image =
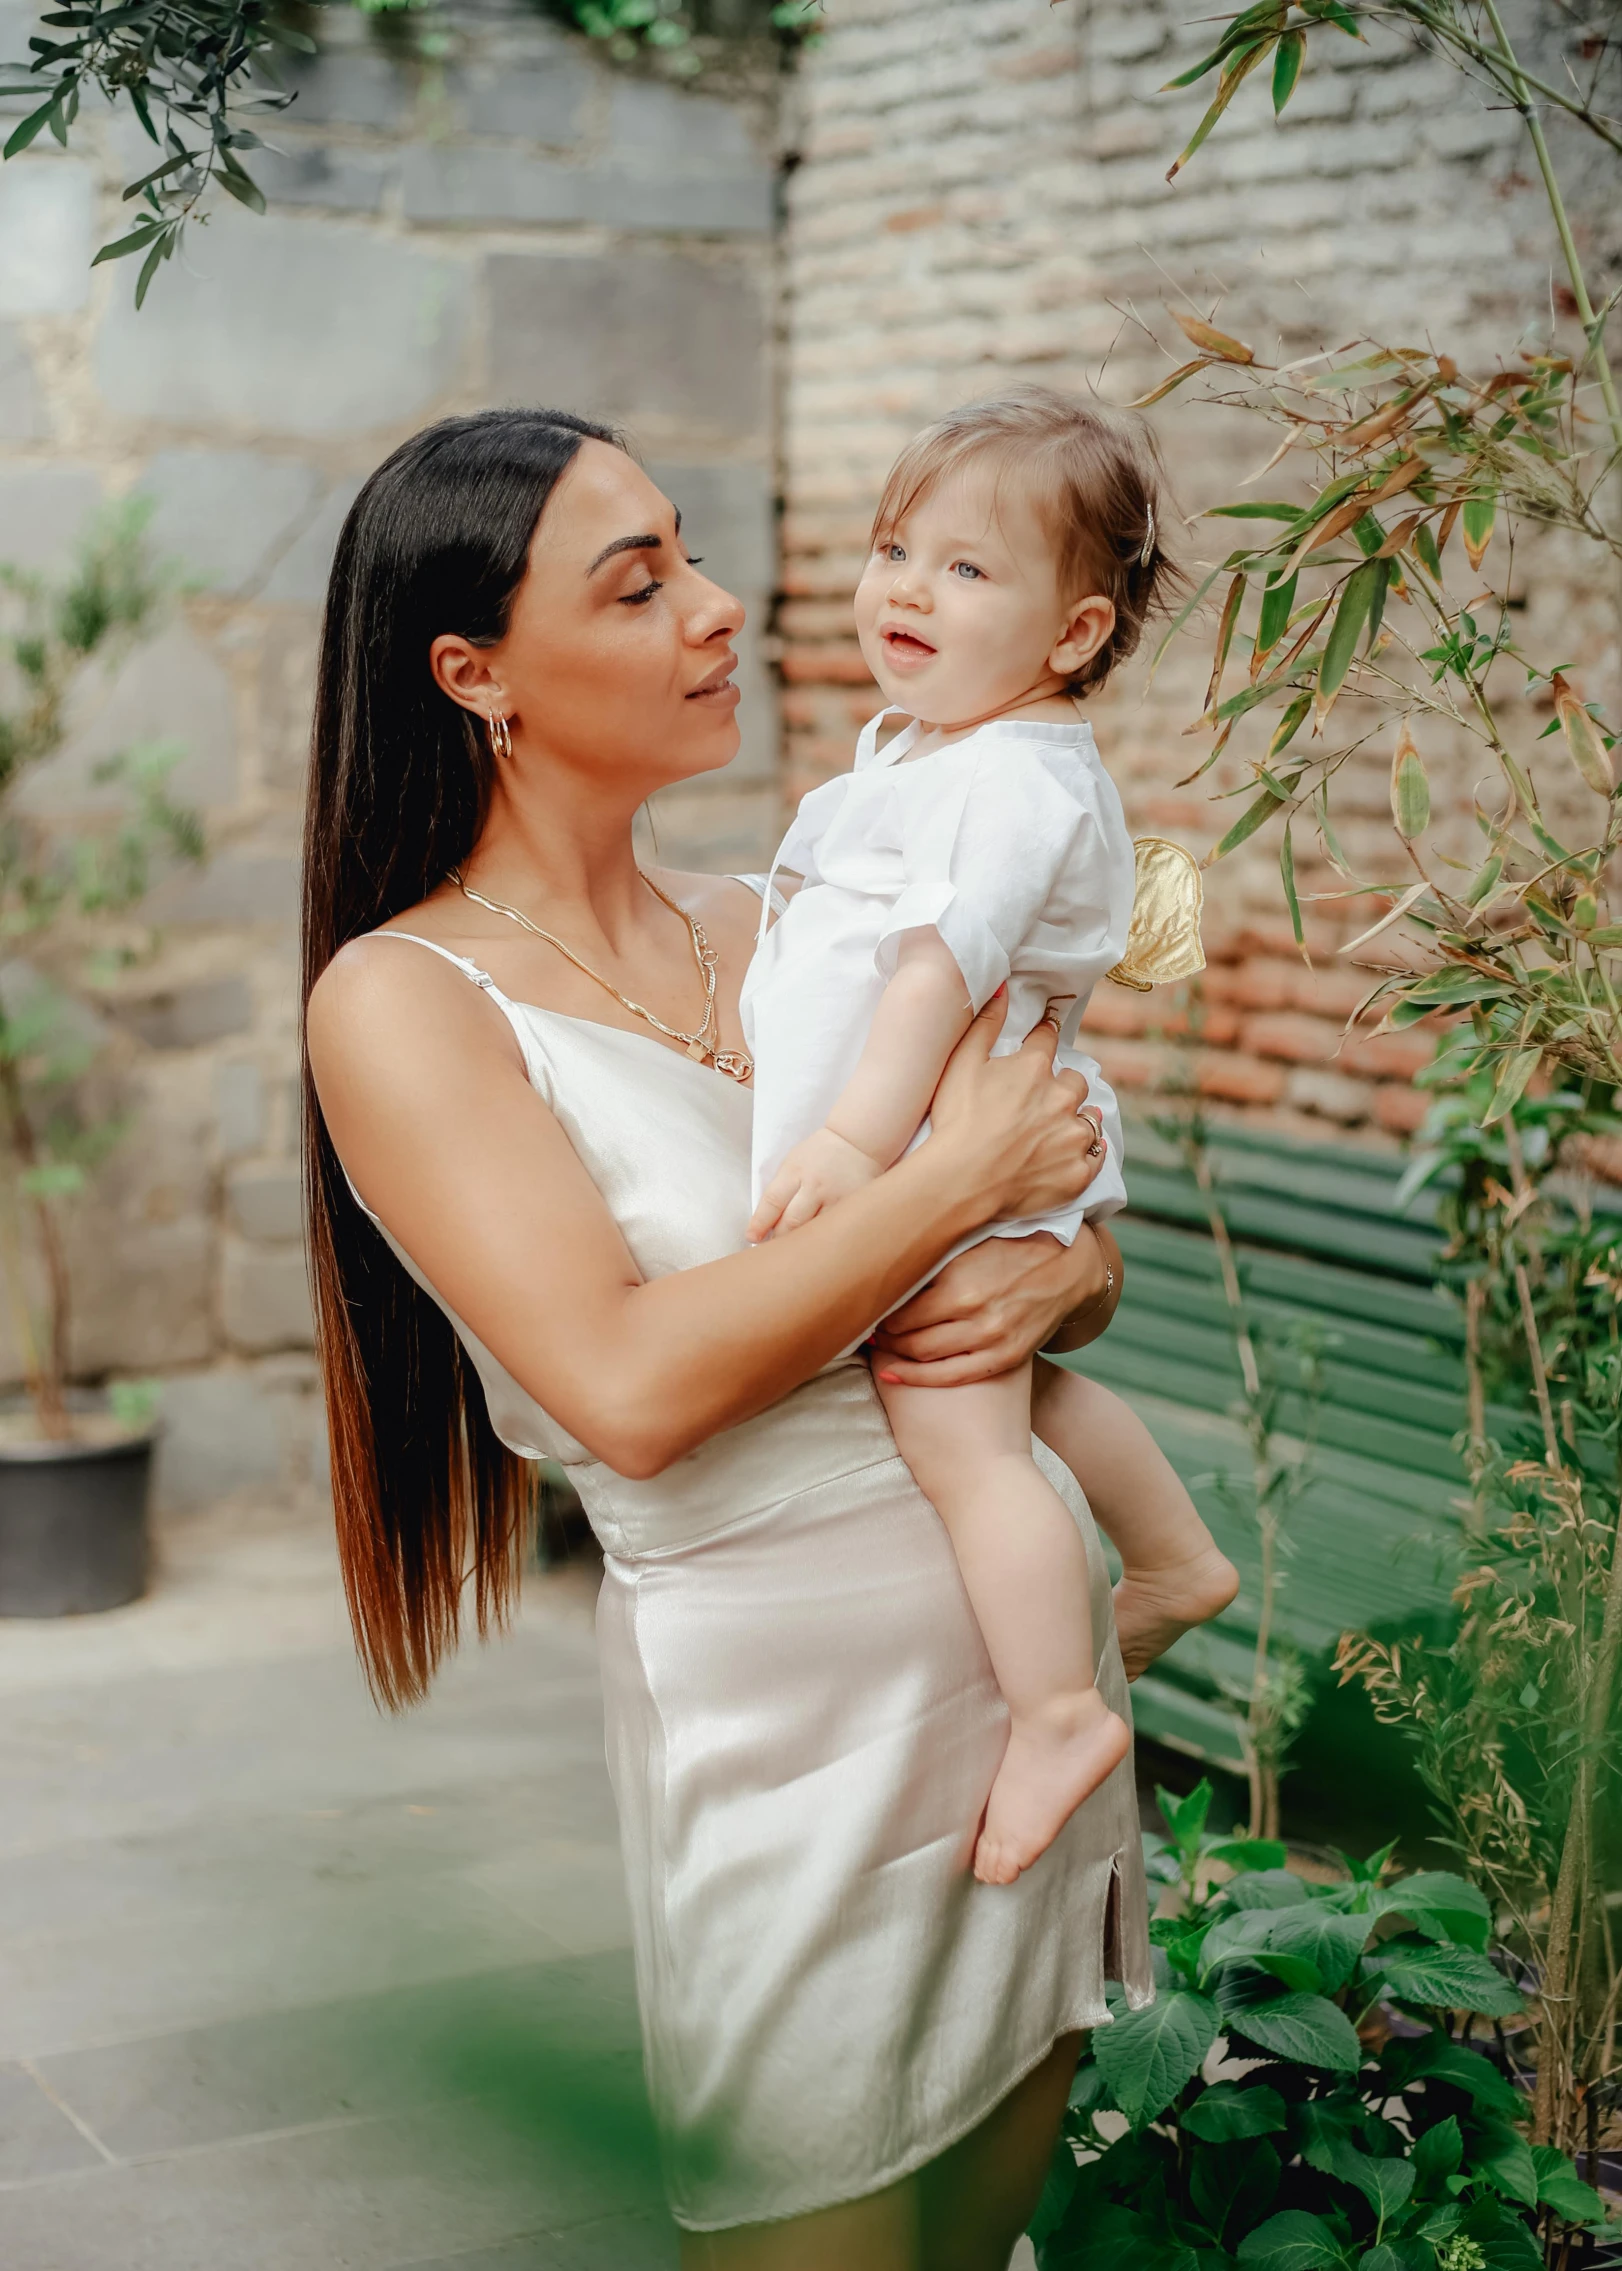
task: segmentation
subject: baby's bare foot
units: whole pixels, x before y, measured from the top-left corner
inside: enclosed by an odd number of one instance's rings
[[[1114,1590],[1115,1621],[1127,1678],[1133,1680],[1187,1631],[1219,1614],[1237,1595],[1238,1571],[1213,1543],[1182,1561],[1153,1569],[1126,1569]]]
[[[974,1874],[987,1884],[1010,1884],[1048,1848],[1073,1813],[1118,1765],[1130,1746],[1127,1726],[1105,1703],[1095,1687],[1055,1699],[1036,1714],[1014,1720],[1006,1753],[989,1795],[984,1826],[974,1854]]]

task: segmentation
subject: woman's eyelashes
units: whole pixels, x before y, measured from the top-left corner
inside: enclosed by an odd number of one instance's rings
[[[620,596],[619,603],[630,606],[639,606],[645,603],[665,587],[662,579],[651,578],[648,582],[635,590]],[[684,556],[684,564],[690,567],[696,567],[701,564],[702,556]]]

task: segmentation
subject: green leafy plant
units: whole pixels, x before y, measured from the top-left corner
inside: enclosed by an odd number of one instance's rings
[[[125,506],[99,521],[82,545],[74,572],[61,584],[0,567],[0,1004],[0,1269],[37,1424],[46,1437],[68,1437],[71,1291],[61,1215],[124,1131],[119,1113],[92,1111],[82,1086],[100,1051],[99,1029],[86,987],[142,950],[125,921],[148,890],[157,857],[201,858],[203,840],[196,816],[170,801],[166,780],[180,752],[170,745],[135,745],[94,767],[97,808],[80,828],[60,827],[39,816],[19,793],[33,770],[60,750],[68,736],[71,699],[93,665],[106,665],[155,624],[165,589],[145,556],[142,508]]]
[[[1605,2228],[1603,2203],[1560,2151],[1530,2146],[1522,2132],[1529,2104],[1508,2066],[1502,2043],[1523,2008],[1519,1989],[1492,1954],[1490,1907],[1477,1886],[1444,1871],[1389,1877],[1390,1850],[1345,1866],[1344,1882],[1318,1884],[1287,1868],[1282,1844],[1209,1834],[1210,1783],[1180,1800],[1157,1793],[1169,1835],[1145,1837],[1146,1864],[1164,1896],[1151,1928],[1158,1986],[1154,2003],[1135,2011],[1111,1988],[1112,2023],[1090,2036],[1033,2233],[1041,2271],[1211,2271],[1234,2264],[1279,2271],[1538,2271],[1546,2240]]]

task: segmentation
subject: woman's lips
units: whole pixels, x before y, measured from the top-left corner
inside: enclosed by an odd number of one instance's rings
[[[731,674],[736,670],[738,658],[730,654],[727,659],[685,698],[690,701],[701,701],[713,706],[733,706],[740,698],[740,694]]]

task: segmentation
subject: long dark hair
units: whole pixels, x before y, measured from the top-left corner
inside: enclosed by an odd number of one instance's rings
[[[477,721],[439,690],[428,667],[431,641],[444,632],[491,644],[504,634],[538,521],[555,486],[587,437],[623,447],[613,429],[564,412],[513,409],[445,420],[412,437],[373,472],[350,510],[336,548],[322,626],[304,843],[301,1000],[342,946],[418,902],[471,852],[483,821],[491,782],[489,754]],[[305,1049],[303,1059],[305,1197],[318,1351],[324,1376],[338,1542],[356,1642],[374,1694],[394,1708],[420,1697],[458,1630],[462,1594],[470,1574],[479,1633],[502,1621],[514,1591],[534,1493],[532,1472],[495,1437],[480,1386],[445,1315],[415,1284],[353,1200],[321,1115]]]

